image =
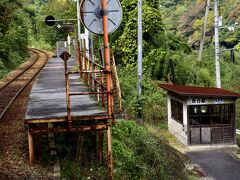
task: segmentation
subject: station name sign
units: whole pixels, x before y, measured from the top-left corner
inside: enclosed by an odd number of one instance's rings
[[[190,105],[202,105],[207,104],[205,105],[210,104],[224,104],[233,103],[234,101],[230,99],[218,98],[213,98],[197,97],[191,97],[189,98],[188,99],[187,104]]]

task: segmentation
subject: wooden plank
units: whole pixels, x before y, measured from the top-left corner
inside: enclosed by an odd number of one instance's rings
[[[36,82],[33,87],[30,95],[26,114],[25,118],[26,120],[37,119],[49,119],[64,118],[68,115],[67,111],[67,104],[64,75],[64,62],[58,58],[53,58],[55,59],[50,60],[41,72]],[[89,94],[85,94],[87,95],[77,96],[71,99],[71,116],[94,115],[103,113],[107,110],[98,109],[97,106],[98,102],[92,99]],[[69,76],[69,92],[84,92],[88,89],[83,82],[79,81],[79,74]],[[75,64],[75,59],[71,57],[68,61],[68,71],[72,69]]]
[[[222,128],[220,127],[212,127],[212,143],[216,144],[221,143],[222,143]]]
[[[209,127],[202,127],[201,130],[201,140],[203,144],[207,144],[211,143],[211,128]]]
[[[191,144],[200,144],[200,127],[196,128],[191,128]]]
[[[223,127],[223,142],[228,143],[229,142],[233,142],[233,134],[231,126],[227,127]]]

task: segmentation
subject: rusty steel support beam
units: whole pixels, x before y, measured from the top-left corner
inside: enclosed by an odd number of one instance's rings
[[[64,63],[65,79],[66,93],[67,109],[67,119],[70,126],[71,124],[71,117],[70,102],[70,94],[69,96],[70,90],[69,83],[69,79],[67,71],[68,71],[67,65],[67,61],[69,57],[68,58],[66,53],[64,53]]]
[[[79,72],[76,73],[78,73],[82,72],[82,58],[80,46],[80,42],[78,39],[77,44],[77,50],[78,56],[79,68]],[[81,74],[80,73],[80,75],[81,75]]]
[[[103,133],[101,129],[99,132],[98,130],[98,136],[99,150],[99,163],[102,167],[103,163]]]
[[[79,121],[85,120],[89,120],[87,121],[94,120],[104,120],[111,119],[111,116],[107,115],[88,115],[84,116],[72,116],[73,120],[77,121],[81,120]]]
[[[107,128],[107,151],[108,167],[108,179],[111,180],[113,179],[113,165],[112,150],[112,130],[111,125],[108,125]]]
[[[86,71],[87,70],[86,65],[86,43],[84,38],[83,41],[83,48],[84,46],[83,51],[83,62],[82,60],[83,64],[83,70]],[[84,72],[83,77],[86,83],[86,75]]]
[[[60,122],[58,123],[62,122],[66,122],[66,118],[57,118],[59,119],[55,118],[57,119],[53,118],[55,119],[37,119],[25,120],[25,124],[34,124],[43,123],[47,123]]]
[[[113,118],[109,115],[87,115],[85,116],[71,116],[72,121],[82,121],[99,120],[105,120]],[[25,120],[25,124],[30,124],[47,123],[62,123],[67,121],[67,117],[62,118],[46,119],[37,119]]]
[[[80,93],[76,92],[78,93],[69,93],[70,96],[83,95],[88,95],[101,94],[108,94],[112,92],[78,92]]]
[[[34,149],[33,136],[31,132],[29,130],[28,132],[28,138],[29,152],[29,159],[31,164],[32,164],[35,158],[34,153]]]
[[[105,102],[104,94],[102,94],[102,106],[105,107],[105,103],[104,100]],[[103,73],[102,71],[101,73],[101,77],[100,75],[101,80],[101,84],[104,84]],[[104,90],[103,86],[101,86],[101,90],[103,93]]]
[[[93,153],[96,154],[97,154],[97,138],[96,131],[94,131],[92,135],[93,147],[92,146],[93,150]]]
[[[98,73],[105,72],[105,70],[99,70],[89,71],[85,71],[81,70],[83,71],[71,71],[67,73],[69,74],[73,74],[86,73],[93,73],[91,74],[95,73]]]
[[[31,133],[35,134],[48,133],[52,132],[55,133],[70,132],[74,132],[87,131],[92,131],[103,130],[107,129],[107,125],[95,125],[89,126],[85,125],[87,126],[66,127],[52,128],[45,127],[31,128],[29,129],[30,135]]]
[[[110,64],[110,55],[109,48],[108,31],[108,21],[107,8],[107,4],[106,0],[102,0],[102,4],[103,18],[103,24],[104,42],[104,57],[105,61],[106,79],[106,86],[108,94],[107,95],[107,110],[109,115],[113,115],[112,100],[110,99],[112,99],[111,95],[112,96],[110,92],[111,92],[111,79]]]

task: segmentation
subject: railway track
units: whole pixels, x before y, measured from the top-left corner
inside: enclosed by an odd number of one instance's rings
[[[40,159],[36,159],[36,164],[29,164],[28,155],[28,143],[27,138],[26,127],[24,123],[25,118],[25,114],[28,101],[28,97],[30,93],[33,83],[36,77],[39,72],[44,66],[47,61],[51,56],[51,54],[35,49],[31,49],[34,53],[32,57],[18,68],[5,77],[1,82],[0,87],[0,116],[1,114],[0,124],[0,179],[43,179],[41,180],[53,179],[53,174],[52,165],[45,162]]]
[[[29,66],[24,69],[13,78],[6,83],[2,86],[0,88],[0,100],[1,98],[0,105],[0,119],[2,119],[4,115],[9,108],[15,100],[24,89],[36,76],[41,70],[47,62],[49,58],[49,54],[43,51],[35,49],[30,49],[33,53],[37,54],[37,56],[36,60],[32,62]]]

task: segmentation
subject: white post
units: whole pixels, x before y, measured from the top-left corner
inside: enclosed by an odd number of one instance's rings
[[[71,53],[71,38],[69,32],[68,34],[68,38],[67,36],[68,44],[68,49],[70,55]]]
[[[90,58],[89,55],[89,48],[90,50],[89,45],[89,32],[85,27],[85,43],[86,53],[86,57],[89,58]]]
[[[216,74],[216,86],[217,88],[221,88],[221,84],[220,69],[220,56],[219,39],[219,24],[218,7],[218,0],[215,0],[214,3],[214,13],[215,21],[214,19],[215,25],[215,37],[214,35],[215,43],[215,58]]]
[[[140,96],[142,92],[142,0],[138,0],[138,78],[137,76],[138,80],[137,87],[138,91],[138,95]]]
[[[80,2],[81,1],[77,0],[77,15],[78,29],[78,39],[80,43],[81,41],[81,29],[80,16]]]

